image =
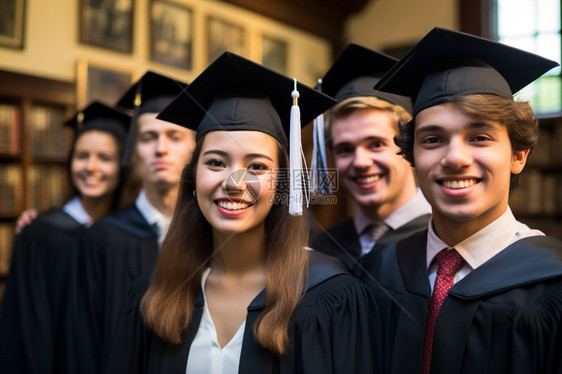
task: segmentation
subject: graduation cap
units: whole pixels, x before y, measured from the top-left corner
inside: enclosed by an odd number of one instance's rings
[[[75,128],[74,139],[76,139],[83,133],[87,131],[96,130],[107,132],[115,136],[121,143],[125,143],[130,122],[131,117],[124,112],[108,106],[100,102],[94,101],[86,107],[76,112],[75,115],[63,124]]]
[[[133,115],[131,119],[131,124],[122,164],[129,167],[131,163],[131,156],[135,145],[137,128],[136,123],[139,115],[146,113],[158,113],[166,107],[187,85],[187,84],[169,77],[150,71],[148,71],[128,89],[118,101],[117,105],[124,108],[133,109]]]
[[[323,78],[319,79],[317,87],[323,92],[333,97],[340,102],[355,97],[375,97],[400,106],[405,109],[408,113],[412,114],[412,102],[409,97],[376,90],[373,87],[380,79],[398,60],[390,56],[350,42],[345,46]],[[311,193],[317,191],[321,194],[330,194],[329,179],[324,174],[327,169],[323,114],[315,120],[313,134],[313,150],[311,172]]]
[[[224,52],[210,65],[165,109],[159,114],[157,118],[184,126],[196,131],[196,139],[211,131],[258,131],[268,134],[278,141],[289,151],[292,171],[299,170],[298,174],[302,176],[302,147],[300,143],[300,135],[301,123],[305,125],[312,121],[318,114],[323,112],[336,103],[332,98],[277,72],[230,52]],[[298,206],[290,207],[290,213],[299,214]],[[291,190],[296,180],[291,178]],[[289,200],[298,203],[299,197]]]
[[[414,102],[414,115],[426,108],[443,102],[454,97],[475,94],[492,94],[511,99],[515,93],[559,64],[556,62],[528,52],[483,38],[456,31],[440,28],[434,28],[423,38],[381,78],[374,88],[402,95],[410,96]]]
[[[390,56],[353,43],[349,43],[338,56],[333,64],[321,80],[321,91],[340,101],[353,97],[368,96],[376,97],[401,106],[410,113],[412,112],[412,103],[409,97],[376,90],[373,87],[387,71],[395,65],[398,60]]]

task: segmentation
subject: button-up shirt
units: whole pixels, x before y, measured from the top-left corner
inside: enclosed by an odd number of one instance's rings
[[[63,206],[63,211],[69,215],[79,223],[87,227],[91,226],[93,222],[92,219],[86,211],[80,201],[79,197],[75,195],[75,197]]]
[[[545,235],[541,231],[530,228],[526,225],[517,221],[513,215],[511,210],[508,206],[503,215],[488,225],[456,245],[454,247],[466,262],[457,273],[454,278],[455,283],[463,278],[470,272],[486,262],[511,244],[525,237]],[[426,256],[429,278],[432,290],[435,281],[437,269],[437,264],[434,260],[437,253],[446,248],[451,248],[438,237],[433,228],[432,218],[428,225],[427,251]]]
[[[206,298],[205,299],[204,308],[199,328],[190,348],[189,355],[187,361],[186,374],[196,374],[200,373],[215,374],[234,374],[238,373],[243,340],[246,321],[244,321],[232,338],[222,349],[218,341],[216,329],[210,314]],[[207,268],[203,274],[202,279],[202,289],[204,296],[205,283],[211,269]]]
[[[431,206],[424,197],[419,187],[414,197],[401,207],[393,212],[382,222],[376,222],[367,217],[360,209],[354,219],[355,228],[358,234],[362,249],[362,253],[363,255],[369,252],[375,244],[375,242],[370,234],[370,230],[365,230],[372,224],[384,224],[390,229],[394,230],[406,224],[417,217],[427,214],[431,214]]]
[[[168,230],[170,224],[171,218],[166,217],[151,204],[147,199],[145,191],[141,190],[135,202],[136,206],[139,210],[148,223],[152,226],[157,228],[158,236],[158,243],[161,244],[165,237]]]

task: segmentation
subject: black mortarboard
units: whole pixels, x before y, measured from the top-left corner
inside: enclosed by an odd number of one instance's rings
[[[534,54],[490,40],[460,32],[435,27],[423,38],[395,65],[384,75],[374,88],[411,97],[414,102],[414,115],[423,109],[443,102],[453,97],[474,94],[492,94],[511,99],[515,93],[557,65],[558,63]]]
[[[74,139],[75,139],[84,132],[94,130],[98,130],[107,132],[115,136],[121,143],[125,143],[130,122],[130,116],[114,108],[108,106],[100,102],[94,101],[86,107],[76,112],[75,115],[63,124],[75,128]]]
[[[119,100],[117,105],[134,110],[137,105],[139,114],[150,112],[151,113],[158,113],[166,107],[187,85],[187,84],[174,79],[148,70],[142,77],[131,86]]]
[[[392,57],[356,44],[350,43],[343,50],[322,79],[321,84],[321,91],[335,98],[339,101],[354,97],[367,96],[373,96],[401,106],[410,113],[412,112],[412,103],[409,97],[394,94],[376,90],[373,87],[379,80],[398,60]]]
[[[197,131],[197,139],[209,131],[222,130],[232,131],[239,130],[251,130],[264,132],[274,137],[282,144],[286,146],[289,133],[292,101],[291,94],[294,88],[294,80],[249,60],[230,52],[224,52],[195,79],[157,118],[178,124]],[[298,82],[301,123],[306,126],[317,115],[335,104],[334,99]]]
[[[143,76],[132,85],[118,101],[117,105],[126,108],[134,110],[127,144],[122,163],[128,167],[131,161],[131,157],[136,140],[137,122],[138,116],[144,113],[158,113],[166,107],[187,85],[187,84],[166,76],[148,70]]]
[[[332,98],[314,89],[254,62],[230,52],[225,52],[210,65],[165,109],[159,114],[157,118],[184,126],[196,131],[196,139],[211,131],[260,131],[272,136],[288,149],[290,156],[290,170],[299,170],[299,174],[303,174],[301,165],[302,149],[300,142],[300,132],[301,124],[305,125],[336,103]],[[289,211],[293,214],[302,213],[302,200],[299,213],[299,198],[293,198],[293,185],[298,183],[291,179],[291,194]]]

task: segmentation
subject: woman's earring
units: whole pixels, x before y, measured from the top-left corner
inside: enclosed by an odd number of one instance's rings
[[[193,190],[193,196],[196,197],[196,192],[197,191]]]

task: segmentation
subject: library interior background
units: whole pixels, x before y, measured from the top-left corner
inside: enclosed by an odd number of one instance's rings
[[[72,133],[61,124],[77,110],[95,99],[112,105],[131,83],[150,70],[188,82],[198,75],[212,60],[226,49],[235,52],[313,86],[347,43],[352,42],[399,57],[432,28],[438,26],[466,32],[500,41],[561,62],[560,1],[504,0],[433,0],[421,2],[417,0],[311,0],[304,2],[295,0],[225,1],[191,0],[115,0],[103,2],[111,4],[111,9],[102,8],[99,1],[75,0],[44,1],[40,0],[3,0],[0,4],[0,298],[9,269],[16,220],[25,209],[36,208],[42,211],[64,204],[71,194],[66,168]],[[510,199],[510,205],[517,219],[562,240],[562,86],[559,67],[516,95],[519,99],[530,100],[540,120],[540,142],[521,178],[521,184]],[[312,214],[326,228],[354,210],[354,206],[342,190],[336,190],[337,205],[312,206]],[[303,136],[305,151],[310,155],[312,139],[309,125]]]

